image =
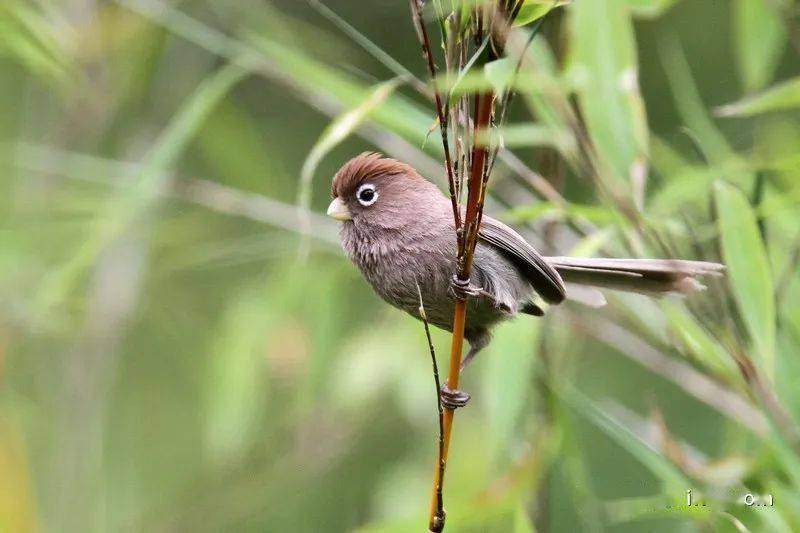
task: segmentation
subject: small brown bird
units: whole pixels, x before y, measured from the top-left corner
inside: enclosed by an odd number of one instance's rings
[[[364,153],[346,162],[333,178],[331,203],[326,214],[342,222],[341,239],[344,250],[379,295],[389,303],[419,319],[420,291],[428,322],[451,332],[455,302],[452,278],[456,265],[456,241],[451,202],[436,186],[422,177],[409,165],[372,153]],[[492,326],[520,313],[540,316],[544,314],[539,298],[550,304],[558,304],[568,298],[597,306],[605,304],[602,294],[590,286],[651,294],[675,292],[688,293],[704,287],[694,277],[708,274],[720,275],[724,268],[722,264],[682,260],[543,257],[514,230],[484,214],[474,255],[465,337],[470,344],[462,369],[489,343]],[[454,408],[464,405],[470,397],[465,393],[442,388],[443,405]]]

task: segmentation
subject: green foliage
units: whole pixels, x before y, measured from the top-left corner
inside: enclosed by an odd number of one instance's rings
[[[768,376],[774,377],[775,323],[774,288],[770,265],[754,213],[743,193],[734,187],[723,182],[716,182],[715,187],[715,196],[723,256],[728,267],[732,291],[754,343],[760,366]]]
[[[576,4],[571,11],[571,75],[576,81],[578,95],[588,131],[596,147],[602,178],[610,181],[609,187],[619,187],[622,182],[625,190],[637,190],[637,200],[641,205],[646,169],[647,147],[647,127],[644,107],[639,90],[636,51],[630,10],[620,0],[608,1],[585,0]]]
[[[787,40],[786,28],[779,9],[780,2],[770,2],[766,0],[736,0],[734,3],[732,24],[734,29],[739,72],[745,91],[750,92],[762,89],[773,77]]]
[[[63,51],[63,36],[60,36],[54,24],[35,8],[17,0],[9,0],[0,7],[0,56],[6,55],[22,64],[31,72],[44,80],[62,83],[67,82],[73,71],[73,62],[71,57]]]
[[[571,0],[524,0],[517,17],[515,21],[515,25],[524,26],[542,18],[555,8],[571,3]]]
[[[770,112],[797,109],[800,105],[800,78],[793,78],[776,85],[760,93],[745,98],[737,102],[723,106],[718,109],[718,115],[728,117],[745,117]]]

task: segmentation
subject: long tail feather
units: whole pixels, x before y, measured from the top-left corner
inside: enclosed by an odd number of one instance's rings
[[[545,260],[554,267],[565,282],[646,294],[675,292],[686,294],[706,288],[695,278],[707,275],[714,276],[723,275],[725,268],[723,264],[697,261],[662,259],[627,259],[549,257]]]

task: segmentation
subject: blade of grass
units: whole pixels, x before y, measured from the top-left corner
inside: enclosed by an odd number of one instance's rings
[[[760,90],[771,81],[787,41],[787,32],[777,8],[771,0],[734,0],[732,8],[732,23],[738,71],[745,91],[750,92]]]
[[[15,58],[33,73],[48,81],[66,82],[73,73],[74,66],[68,55],[63,50],[63,44],[58,41],[55,28],[35,9],[16,0],[8,0],[0,6],[0,54],[5,50],[6,54]]]
[[[639,89],[635,38],[630,12],[622,2],[605,2],[601,0],[580,0],[571,9],[571,36],[574,48],[571,68],[577,81],[578,98],[588,131],[598,155],[608,168],[599,175],[609,177],[607,185],[612,191],[618,189],[620,184],[627,184],[624,190],[633,190],[637,206],[643,207],[644,183],[647,173],[648,131],[643,101]]]
[[[242,217],[291,232],[301,231],[301,225],[296,221],[297,207],[261,195],[240,190],[204,179],[184,179],[177,182],[175,176],[165,171],[160,180],[158,194],[172,198],[177,198],[203,206],[213,211],[237,217]],[[16,156],[15,166],[26,170],[119,187],[130,187],[135,185],[134,179],[142,173],[143,164],[104,159],[89,155],[75,153],[37,145],[19,144],[15,146]],[[327,217],[309,211],[308,216],[312,223],[310,236],[338,251],[341,249],[336,225]]]
[[[682,120],[689,130],[697,137],[709,159],[714,164],[723,164],[734,156],[734,152],[725,138],[709,117],[694,80],[688,63],[682,48],[676,37],[662,39],[658,48],[665,71],[669,81],[675,105]]]
[[[770,379],[774,379],[775,363],[775,354],[776,314],[774,300],[774,287],[767,252],[760,234],[754,210],[743,193],[732,185],[719,181],[715,185],[715,200],[723,257],[728,268],[732,291],[739,310],[754,343],[757,356],[756,360]]]
[[[800,108],[800,77],[796,77],[773,86],[762,92],[732,103],[716,108],[715,115],[722,117],[746,117],[771,112],[790,110]]]

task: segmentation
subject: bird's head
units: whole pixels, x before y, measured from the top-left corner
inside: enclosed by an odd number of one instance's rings
[[[353,224],[359,227],[399,228],[411,224],[440,200],[441,194],[435,186],[423,178],[410,165],[373,153],[363,153],[346,162],[334,177],[332,187],[332,200],[327,211],[328,215],[347,224]]]

